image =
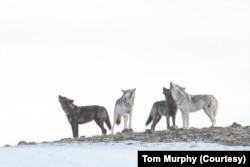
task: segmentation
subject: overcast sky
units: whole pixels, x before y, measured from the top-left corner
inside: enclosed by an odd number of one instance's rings
[[[87,105],[98,104],[106,107],[113,123],[113,112],[115,101],[122,95],[121,89],[137,88],[133,121],[132,126],[135,131],[143,131],[150,127],[145,127],[145,123],[150,112],[153,102],[164,99],[162,92],[162,87],[169,87],[170,80],[184,87],[189,94],[212,94],[218,99],[219,107],[216,126],[228,126],[235,122],[248,126],[250,122],[250,76],[250,2],[246,0],[224,0],[211,1],[195,0],[191,1],[177,0],[152,1],[138,0],[129,1],[73,0],[29,0],[25,1],[1,0],[0,6],[0,146],[7,143],[14,144],[21,140],[36,141],[53,140],[72,136],[71,128],[59,104],[58,99],[59,94],[74,99],[76,105]],[[190,114],[190,127],[209,127],[212,123],[203,111]],[[94,122],[80,126],[80,136],[100,135],[102,130]],[[166,122],[164,117],[155,129],[159,130],[166,130]],[[177,113],[177,126],[182,127],[181,113]],[[115,132],[122,131],[123,123],[115,128]]]

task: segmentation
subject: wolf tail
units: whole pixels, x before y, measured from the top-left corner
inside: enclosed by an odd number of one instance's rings
[[[214,96],[214,110],[213,114],[214,118],[216,117],[218,109],[218,102],[216,98]]]
[[[117,126],[118,125],[121,123],[121,119],[122,119],[121,115],[118,115],[116,122]]]
[[[146,122],[146,127],[150,122],[151,124],[151,121],[155,118],[151,115],[155,115],[153,114],[156,113],[156,103],[154,103],[152,107],[151,111],[148,118]]]
[[[109,115],[106,109],[104,108],[106,115],[106,117],[105,122],[109,129],[110,131],[111,129],[111,124],[110,120]]]
[[[154,118],[150,115],[152,114],[150,114],[146,122],[146,127],[153,119]]]

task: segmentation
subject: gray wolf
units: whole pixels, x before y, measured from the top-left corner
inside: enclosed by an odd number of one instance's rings
[[[170,83],[170,87],[171,93],[180,110],[182,115],[183,125],[183,129],[188,129],[189,127],[189,113],[203,109],[212,122],[212,126],[214,126],[216,121],[216,116],[218,109],[218,102],[216,98],[212,95],[189,95],[185,90],[185,88],[171,82]]]
[[[73,136],[74,138],[78,138],[78,124],[83,124],[92,121],[93,119],[100,128],[101,128],[103,136],[104,135],[106,135],[106,130],[104,127],[104,121],[110,130],[111,129],[111,125],[108,113],[105,107],[96,105],[86,106],[78,106],[72,103],[75,101],[65,97],[59,95],[59,101],[63,110],[65,113],[70,124],[72,128]]]
[[[151,111],[148,118],[146,122],[146,127],[153,119],[153,122],[151,126],[151,130],[152,132],[155,131],[155,127],[156,125],[160,120],[162,116],[166,116],[167,128],[168,130],[170,127],[170,117],[172,117],[172,122],[175,127],[176,112],[177,113],[178,108],[173,98],[170,90],[166,88],[163,88],[163,94],[165,95],[165,99],[167,100],[162,101],[158,101],[153,104]]]
[[[135,93],[136,89],[129,89],[127,90],[122,90],[123,95],[122,96],[122,97],[117,100],[115,104],[114,113],[114,120],[112,128],[111,134],[113,134],[115,126],[115,124],[119,125],[123,116],[124,119],[124,130],[128,129],[127,125],[128,119],[129,116],[129,129],[133,130],[132,129],[131,127],[132,125],[132,114],[134,106]]]

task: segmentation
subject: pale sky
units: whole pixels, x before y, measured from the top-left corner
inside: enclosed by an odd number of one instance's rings
[[[8,144],[16,144],[19,140],[36,141],[55,140],[66,137],[72,137],[71,128],[58,101],[58,94],[74,99],[76,105],[101,105],[106,106],[113,124],[113,111],[115,102],[122,94],[120,89],[129,89],[136,88],[135,108],[132,123],[133,131],[145,131],[145,124],[153,103],[159,100],[163,100],[162,87],[169,87],[170,80],[184,87],[189,94],[212,94],[218,99],[219,105],[216,126],[228,126],[235,122],[245,125],[250,125],[250,76],[250,2],[246,0],[219,0],[215,1],[207,0],[195,0],[191,1],[177,0],[152,1],[138,0],[129,1],[83,0],[28,0],[24,1],[14,0],[1,0],[0,7],[0,145]],[[203,111],[190,114],[190,127],[209,127],[212,123]],[[79,136],[101,135],[101,129],[93,122],[80,126]],[[164,117],[156,127],[156,131],[166,129],[166,121]],[[177,112],[177,125],[182,128],[182,123],[180,111]],[[114,129],[116,133],[123,129],[123,123]]]

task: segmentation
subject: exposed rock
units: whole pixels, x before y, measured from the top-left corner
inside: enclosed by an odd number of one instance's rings
[[[7,144],[5,144],[4,147],[11,147],[11,145]]]
[[[35,142],[31,142],[21,141],[16,145],[34,145],[38,143]]]
[[[131,134],[135,132],[131,129],[125,129],[121,131],[123,132],[121,133],[127,133]]]
[[[114,135],[110,135],[96,136],[88,137],[82,136],[78,139],[66,138],[53,142],[56,143],[61,143],[84,142],[94,142],[92,143],[101,142],[111,142],[130,141],[153,142],[162,142],[166,143],[173,142],[199,141],[213,143],[217,143],[227,145],[233,145],[250,146],[250,126],[242,126],[238,123],[234,123],[230,126],[226,127],[221,127],[199,128],[194,128],[192,127],[187,130],[179,129],[176,127],[172,127],[168,130],[159,131],[151,132],[151,130],[147,129],[143,132],[135,132],[131,129],[126,130],[118,133]],[[17,144],[20,145],[25,145],[36,144],[33,142],[28,142],[22,141]]]
[[[174,125],[170,127],[170,130],[178,130],[178,126]]]
[[[236,128],[241,127],[241,125],[235,122],[230,126]]]
[[[145,132],[147,134],[151,134],[155,132],[150,129],[146,129]]]

